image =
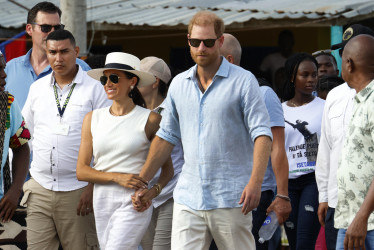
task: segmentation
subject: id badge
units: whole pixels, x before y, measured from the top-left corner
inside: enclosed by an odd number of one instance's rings
[[[67,136],[69,132],[69,125],[67,124],[62,123],[58,123],[58,125],[57,123],[53,130],[53,133],[57,135],[62,135]]]

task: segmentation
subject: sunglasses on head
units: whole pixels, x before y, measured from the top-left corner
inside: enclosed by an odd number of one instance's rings
[[[217,40],[221,37],[219,37],[215,39],[203,39],[205,40],[197,39],[189,38],[188,40],[191,46],[194,47],[199,47],[202,41],[204,43],[205,47],[210,48],[212,48],[215,44],[216,40]]]
[[[312,56],[316,57],[317,56],[325,54],[331,54],[332,50],[331,52],[331,49],[326,49],[328,50],[320,50],[312,53]]]
[[[40,26],[41,30],[43,33],[47,33],[51,31],[53,26],[54,30],[64,29],[65,25],[61,24],[56,25],[40,24],[34,23],[32,24]]]
[[[109,77],[109,79],[112,83],[116,84],[118,83],[120,78],[119,76],[115,74],[110,74],[112,75],[108,75],[110,76],[108,77],[104,75],[100,77],[100,81],[103,86],[105,86],[108,80]]]

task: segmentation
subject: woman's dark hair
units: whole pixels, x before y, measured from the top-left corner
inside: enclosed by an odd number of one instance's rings
[[[142,107],[146,108],[146,104],[137,86],[139,82],[139,77],[136,75],[132,73],[125,71],[122,72],[126,75],[126,77],[129,79],[133,79],[131,78],[135,77],[137,78],[137,82],[133,89],[128,93],[129,97],[133,100],[134,104],[135,104]]]
[[[295,81],[298,69],[301,62],[306,61],[310,61],[315,64],[315,65],[318,70],[318,64],[315,58],[311,55],[307,53],[297,53],[292,55],[286,60],[285,65],[285,79],[283,91],[282,98],[283,101],[287,101],[293,98],[295,94]]]

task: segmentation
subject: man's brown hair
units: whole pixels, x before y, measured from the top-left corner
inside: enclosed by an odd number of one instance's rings
[[[225,27],[223,20],[215,14],[209,11],[200,11],[193,16],[189,23],[188,28],[188,34],[191,35],[191,32],[194,25],[198,25],[202,26],[213,25],[217,38],[221,36],[224,33]]]

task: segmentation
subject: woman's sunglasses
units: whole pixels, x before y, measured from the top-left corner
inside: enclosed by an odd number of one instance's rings
[[[199,47],[202,41],[207,48],[212,48],[215,44],[216,40],[220,39],[219,38],[219,37],[215,39],[205,39],[205,40],[189,38],[188,40],[191,46],[194,47]]]
[[[103,86],[105,86],[108,80],[109,77],[109,79],[113,84],[117,84],[118,83],[120,78],[119,76],[115,74],[110,74],[112,75],[108,75],[110,76],[108,77],[104,75],[100,77],[100,81]]]
[[[53,27],[54,29],[55,30],[64,29],[65,25],[61,24],[56,25],[40,24],[34,23],[32,24],[40,26],[41,30],[43,33],[47,33],[51,31]]]

